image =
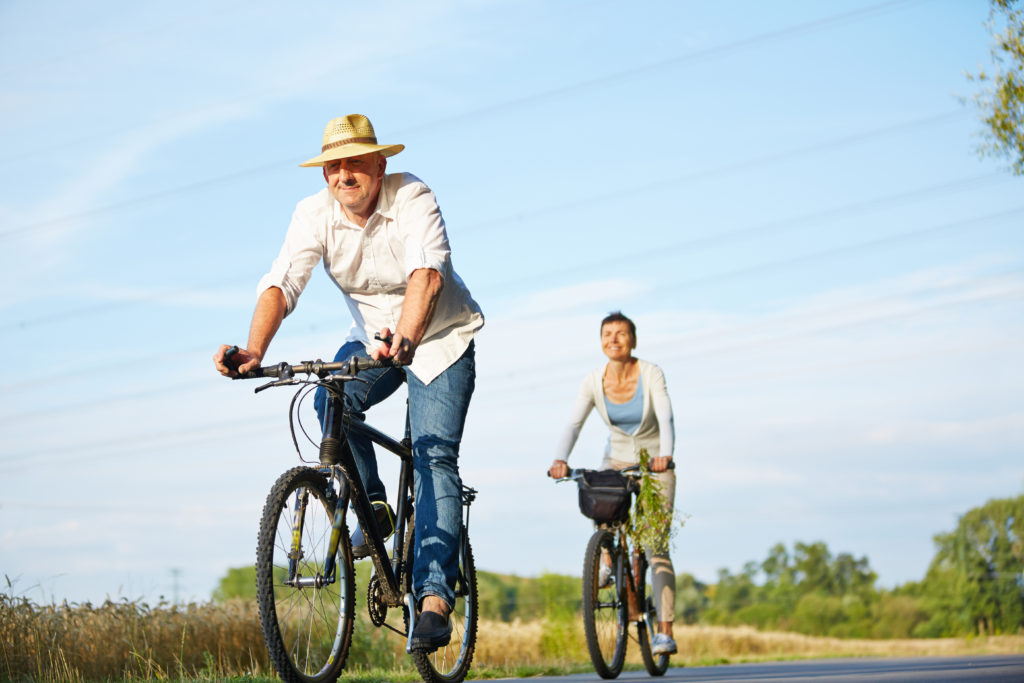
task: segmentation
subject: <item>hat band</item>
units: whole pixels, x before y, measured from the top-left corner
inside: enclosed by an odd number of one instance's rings
[[[376,144],[377,142],[376,137],[354,137],[333,142],[322,146],[322,152],[324,152],[346,144],[361,143]]]

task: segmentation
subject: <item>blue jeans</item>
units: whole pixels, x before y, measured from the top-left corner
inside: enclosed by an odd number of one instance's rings
[[[458,454],[470,400],[475,387],[475,344],[471,342],[465,353],[429,384],[424,384],[409,368],[405,370],[409,396],[409,426],[411,431],[414,473],[415,519],[415,551],[413,571],[413,591],[418,601],[427,595],[436,595],[452,607],[459,560],[459,544],[462,520],[461,481],[458,471]],[[348,382],[344,389],[355,411],[363,411],[391,395],[401,382],[401,373],[393,369],[381,369],[359,374],[370,383]],[[357,466],[371,500],[386,500],[384,486],[379,477],[372,445],[367,439],[349,438]],[[353,355],[366,355],[362,344],[350,342],[342,346],[334,360],[345,360]],[[327,399],[326,390],[318,389],[314,400],[322,423]]]

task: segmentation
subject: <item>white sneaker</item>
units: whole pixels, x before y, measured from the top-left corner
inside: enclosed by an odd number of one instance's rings
[[[660,633],[656,633],[651,642],[651,652],[656,655],[673,654],[677,653],[677,647],[676,643],[672,637],[666,634]]]
[[[612,575],[612,567],[602,563],[599,570],[598,583],[598,588],[605,588],[611,585],[613,580]]]

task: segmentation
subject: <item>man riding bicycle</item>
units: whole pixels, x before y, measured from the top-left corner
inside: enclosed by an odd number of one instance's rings
[[[404,380],[409,386],[409,418],[415,473],[416,520],[413,589],[422,613],[413,631],[413,650],[430,651],[449,643],[461,517],[461,485],[457,459],[468,407],[475,385],[475,336],[484,324],[482,312],[453,268],[444,221],[432,191],[415,176],[405,173],[386,174],[386,158],[402,151],[405,145],[379,145],[370,121],[360,114],[331,119],[324,131],[321,154],[299,165],[322,168],[327,187],[297,204],[280,253],[258,285],[258,298],[246,346],[231,359],[237,368],[226,364],[223,345],[214,356],[215,366],[226,377],[258,368],[284,317],[293,310],[316,265],[322,260],[329,276],[340,289],[354,322],[334,361],[344,361],[356,355],[392,359],[408,367],[371,370],[360,375],[369,382],[346,382],[344,393],[357,413],[389,397]],[[348,439],[360,474],[387,536],[390,514],[371,442],[353,434]],[[315,402],[322,422],[326,395],[319,392]],[[361,532],[354,534],[354,554],[359,554]],[[383,341],[376,345],[371,341],[376,333]]]

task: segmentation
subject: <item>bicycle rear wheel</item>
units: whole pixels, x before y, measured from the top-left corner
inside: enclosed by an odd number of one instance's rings
[[[452,629],[451,641],[447,645],[429,653],[413,651],[413,658],[420,675],[426,683],[462,683],[470,668],[475,648],[478,620],[478,594],[474,560],[469,539],[463,530],[458,573],[455,588],[455,603],[450,614]],[[410,521],[409,543],[406,548],[406,564],[410,572],[413,565],[413,551],[414,545],[412,531],[413,526]]]
[[[324,575],[337,497],[323,475],[311,467],[298,467],[285,472],[272,487],[263,511],[257,546],[257,595],[261,625],[270,657],[281,679],[290,683],[322,683],[336,680],[345,663],[352,637],[355,601],[354,575],[349,534],[345,524],[341,527],[334,571]]]
[[[625,657],[627,638],[627,606],[625,582],[622,550],[613,533],[602,529],[592,535],[585,553],[582,602],[584,627],[589,654],[596,672],[600,677],[609,679],[617,677],[622,669]],[[603,552],[610,558],[612,563],[612,579],[608,585],[601,586],[600,573]]]

